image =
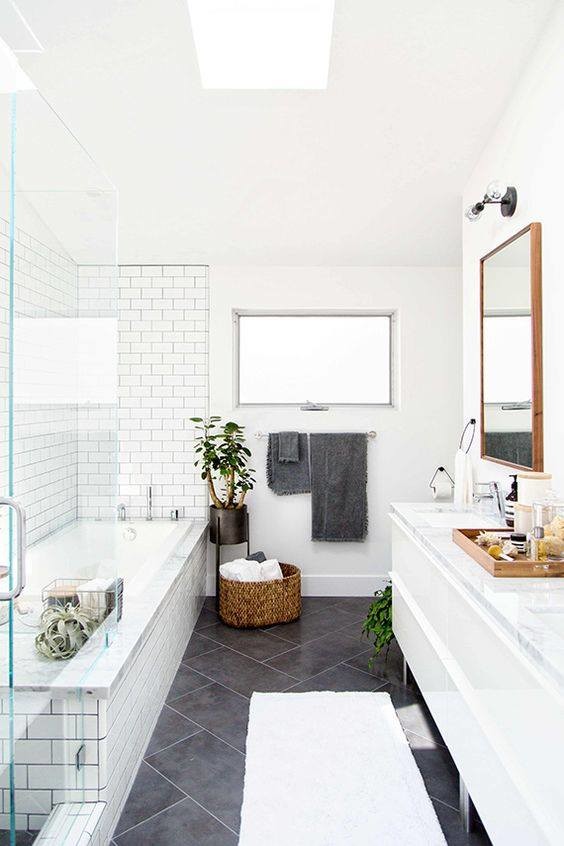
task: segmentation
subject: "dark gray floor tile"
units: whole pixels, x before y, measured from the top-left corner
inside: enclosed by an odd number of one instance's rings
[[[361,649],[355,639],[337,632],[333,634],[329,634],[316,640],[300,646],[268,661],[268,665],[294,676],[300,680],[304,680],[342,662],[355,656]]]
[[[16,846],[30,846],[35,840],[38,832],[20,831],[16,831]],[[10,832],[6,830],[0,830],[0,846],[10,846],[11,842],[10,837]]]
[[[249,699],[222,686],[214,683],[209,686],[175,700],[173,707],[184,715],[244,753],[247,730],[249,707]]]
[[[207,610],[216,613],[216,599],[215,595],[213,596],[207,596],[204,601],[203,608]]]
[[[408,731],[406,735],[411,749],[424,780],[427,791],[432,798],[439,800],[456,810],[459,806],[459,782],[457,769],[447,749],[426,738],[423,738]]]
[[[390,692],[391,699],[401,724],[404,729],[439,744],[444,745],[444,741],[421,696],[404,687],[388,683],[380,690]]]
[[[321,610],[306,614],[292,623],[282,624],[269,629],[269,633],[296,644],[304,644],[314,640],[324,635],[333,633],[354,622],[354,618],[350,613],[335,606],[331,606],[325,610]]]
[[[319,611],[326,610],[337,603],[338,599],[339,598],[331,597],[311,596],[307,596],[301,598],[302,606],[302,615],[312,613]]]
[[[359,621],[364,619],[367,615],[369,607],[374,600],[374,596],[363,596],[361,597],[342,597],[337,599],[336,606],[337,607],[346,611],[353,615]]]
[[[188,644],[182,659],[182,661],[186,661],[188,659],[208,652],[217,647],[216,643],[204,637],[196,632],[194,632],[191,637]],[[211,626],[206,629],[209,631]]]
[[[142,824],[116,838],[116,846],[172,846],[176,844],[183,846],[237,846],[238,837],[190,799],[187,798]]]
[[[364,637],[359,637],[358,641],[366,646],[370,651],[363,655],[355,658],[347,662],[348,664],[392,683],[403,686],[403,663],[402,654],[396,641],[391,642],[389,649],[384,648],[374,660],[371,669],[368,663],[373,654],[373,648],[371,643]],[[350,634],[350,628],[346,630]]]
[[[325,671],[290,688],[288,692],[327,691],[343,692],[348,691],[373,691],[386,683],[382,680],[343,664],[339,664],[338,666]]]
[[[200,727],[172,709],[165,705],[161,712],[145,754],[146,757],[159,751],[171,744],[179,740],[184,739],[200,730]]]
[[[233,830],[238,830],[242,800],[245,756],[205,731],[198,734],[148,758],[149,763],[200,804]]]
[[[478,823],[477,830],[467,834],[463,830],[458,812],[438,801],[432,801],[446,840],[449,846],[491,846],[491,841],[482,826]]]
[[[260,630],[237,629],[227,626],[220,622],[205,629],[205,637],[219,644],[229,647],[259,661],[264,661],[290,648],[293,644]]]
[[[189,660],[189,666],[204,673],[211,679],[224,685],[234,691],[248,697],[255,691],[282,691],[295,682],[293,678],[278,672],[266,664],[262,664],[225,647],[221,647],[213,652]]]
[[[184,798],[185,794],[173,785],[146,763],[142,762],[115,831],[116,836]]]
[[[168,703],[179,697],[210,683],[210,680],[196,672],[185,664],[181,663],[173,681],[166,700]]]
[[[194,630],[197,631],[203,630],[209,626],[217,623],[219,619],[217,615],[214,610],[210,610],[203,608],[196,623]]]

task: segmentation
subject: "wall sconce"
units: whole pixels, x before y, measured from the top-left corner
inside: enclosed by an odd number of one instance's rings
[[[487,204],[496,204],[500,206],[502,216],[506,217],[510,217],[515,213],[517,202],[517,192],[515,187],[511,186],[507,186],[497,180],[491,182],[487,187],[484,199],[468,207],[465,212],[466,218],[473,223],[479,219]]]

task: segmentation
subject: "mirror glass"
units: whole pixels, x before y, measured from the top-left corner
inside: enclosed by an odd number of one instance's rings
[[[533,331],[533,277],[531,265],[531,226],[517,237],[502,246],[482,260],[482,456],[516,466],[533,469],[543,469],[535,466],[534,432],[535,406]]]

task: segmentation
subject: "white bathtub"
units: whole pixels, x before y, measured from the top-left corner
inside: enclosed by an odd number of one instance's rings
[[[143,521],[127,521],[122,522],[102,521],[78,521],[28,549],[26,562],[27,576],[23,598],[34,603],[40,598],[42,589],[55,579],[90,578],[101,577],[107,578],[120,577],[124,579],[124,594],[131,597],[140,594],[174,549],[180,537],[187,532],[191,525],[191,520],[171,521],[163,520]]]

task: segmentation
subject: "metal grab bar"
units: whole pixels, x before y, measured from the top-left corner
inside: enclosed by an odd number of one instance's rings
[[[17,534],[16,547],[16,581],[12,588],[6,592],[0,592],[0,601],[7,601],[15,598],[19,596],[25,586],[26,580],[26,515],[23,506],[16,500],[10,497],[0,497],[0,506],[5,505],[13,509],[16,515]]]

